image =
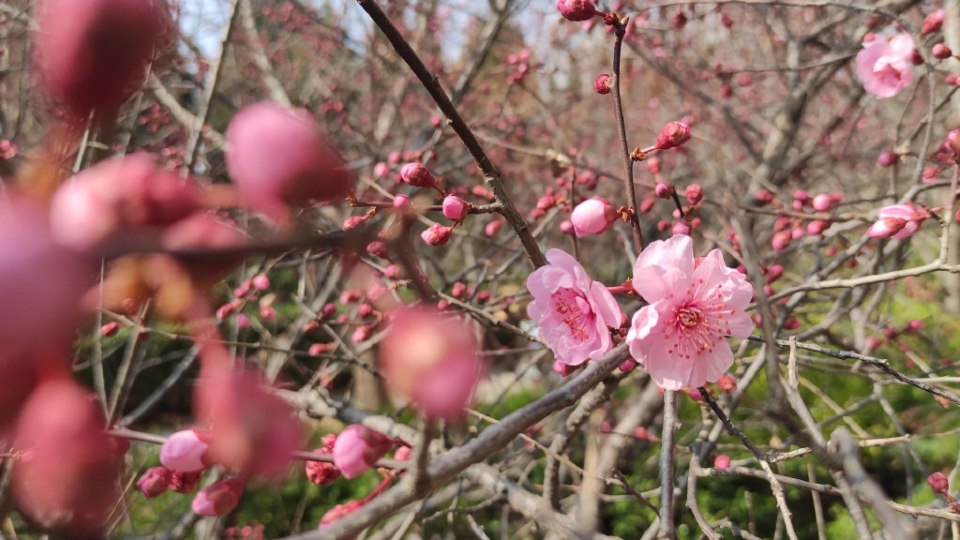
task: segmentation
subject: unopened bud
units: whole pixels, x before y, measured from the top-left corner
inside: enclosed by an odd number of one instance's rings
[[[589,20],[598,14],[594,4],[589,0],[557,0],[555,7],[565,19],[576,22]]]
[[[899,161],[899,155],[893,152],[886,151],[882,153],[878,156],[877,162],[879,166],[885,167],[889,167],[895,164]]]
[[[696,205],[700,203],[703,195],[701,186],[698,184],[690,184],[685,190],[685,197],[688,202],[692,205]]]
[[[462,221],[469,213],[469,205],[459,197],[453,196],[452,195],[445,198],[442,204],[442,211],[445,217],[453,221],[458,222]]]
[[[607,74],[602,74],[596,78],[594,84],[594,89],[598,94],[602,95],[606,95],[611,92],[612,86],[613,81],[611,75]]]
[[[654,189],[654,193],[656,197],[663,199],[668,199],[672,198],[675,193],[675,188],[671,185],[664,182],[657,182]]]
[[[923,35],[929,34],[940,30],[945,18],[945,13],[943,9],[939,9],[927,15],[922,24],[920,34]]]
[[[682,122],[675,121],[667,124],[658,135],[655,146],[659,150],[665,150],[681,146],[687,142],[691,137],[691,132],[689,126]]]
[[[949,482],[946,476],[940,472],[936,472],[927,477],[927,482],[933,491],[940,494],[947,495],[949,490]]]
[[[446,244],[452,236],[453,227],[444,226],[438,223],[436,223],[421,233],[421,237],[426,244],[433,246],[441,246]]]
[[[417,187],[435,189],[439,189],[436,179],[422,163],[418,162],[412,162],[404,165],[401,169],[401,177],[404,183]]]
[[[932,47],[932,54],[935,58],[940,59],[944,59],[952,57],[952,52],[950,48],[942,43],[938,43]]]

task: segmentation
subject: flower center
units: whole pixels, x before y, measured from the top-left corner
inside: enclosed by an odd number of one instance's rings
[[[573,338],[581,342],[585,341],[589,338],[589,334],[586,330],[590,323],[589,319],[592,314],[590,306],[586,299],[576,291],[572,289],[560,289],[551,295],[554,305],[555,312],[561,315],[563,323],[567,326],[570,333]]]
[[[895,86],[899,84],[902,80],[903,72],[906,67],[903,61],[886,57],[882,57],[875,63],[873,71],[884,84]]]
[[[700,309],[694,306],[686,306],[679,309],[677,313],[676,320],[678,325],[687,329],[691,329],[696,326],[704,320],[704,314]]]

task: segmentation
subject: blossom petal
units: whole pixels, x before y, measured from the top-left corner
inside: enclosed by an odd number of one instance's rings
[[[653,303],[665,297],[669,292],[677,290],[679,284],[689,279],[694,269],[692,239],[685,235],[676,235],[665,241],[655,241],[645,248],[639,256],[634,268],[633,287],[648,302]]]

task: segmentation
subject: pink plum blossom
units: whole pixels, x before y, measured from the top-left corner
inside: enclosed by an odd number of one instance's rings
[[[420,236],[423,241],[429,245],[434,246],[443,246],[448,242],[452,235],[454,227],[444,226],[438,223],[435,223],[422,232]]]
[[[704,259],[694,260],[692,239],[688,236],[678,235],[664,241],[654,241],[642,251],[634,267],[633,287],[648,304],[634,315],[626,340],[633,356],[661,387],[670,390],[701,386],[708,382],[715,382],[733,364],[733,354],[725,337],[747,338],[753,329],[753,322],[744,310],[753,296],[753,289],[741,273],[726,266],[719,250],[712,250]]]
[[[583,201],[574,208],[570,220],[573,225],[575,234],[579,237],[603,233],[615,223],[618,217],[616,209],[607,201],[600,197],[594,197]]]
[[[337,436],[333,448],[334,463],[346,479],[355,478],[370,468],[390,450],[393,445],[392,440],[384,435],[363,425],[355,424],[347,427]]]
[[[442,207],[442,211],[444,216],[453,221],[458,222],[462,221],[469,213],[469,205],[459,197],[450,195],[443,200]]]
[[[391,392],[412,400],[415,406],[429,417],[445,419],[462,417],[464,407],[468,406],[476,386],[484,371],[484,365],[478,354],[479,346],[472,328],[461,320],[445,316],[430,308],[404,308],[392,311],[390,332],[380,346],[380,366],[385,383]]]
[[[244,484],[241,479],[229,479],[216,482],[200,490],[191,503],[191,508],[196,514],[206,516],[222,516],[232,511],[238,504],[243,492]]]
[[[568,20],[576,22],[590,20],[598,13],[593,3],[589,0],[557,0],[555,6],[562,16]]]
[[[204,458],[208,445],[198,431],[193,429],[188,429],[171,434],[161,447],[160,456],[161,463],[168,469],[187,472],[201,471],[207,469],[210,465],[204,462]]]
[[[887,98],[895,96],[904,88],[910,85],[913,77],[912,60],[914,45],[912,37],[907,34],[899,34],[888,41],[877,39],[866,44],[856,57],[857,73],[864,85],[866,91],[880,98]]]
[[[620,327],[621,308],[603,284],[590,278],[584,269],[573,257],[558,249],[549,249],[545,255],[549,265],[537,269],[527,278],[526,285],[534,299],[527,307],[527,314],[539,325],[540,333],[554,353],[557,361],[572,366],[577,366],[592,359],[596,359],[612,349],[612,341],[608,327]]]
[[[873,238],[884,238],[903,239],[909,237],[917,231],[922,223],[930,214],[925,210],[916,208],[906,204],[897,204],[881,208],[878,212],[878,220],[868,229],[867,234]]]

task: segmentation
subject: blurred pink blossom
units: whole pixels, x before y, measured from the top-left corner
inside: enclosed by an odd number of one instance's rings
[[[558,361],[574,367],[592,359],[596,359],[612,349],[612,341],[608,327],[618,327],[622,310],[603,284],[590,278],[584,269],[573,257],[558,249],[550,249],[545,256],[550,264],[536,270],[527,278],[526,285],[534,299],[527,307],[527,314],[539,325],[540,333],[554,353]]]
[[[688,236],[678,235],[664,241],[654,241],[642,251],[634,267],[633,287],[648,304],[634,315],[626,340],[634,357],[661,387],[671,390],[702,386],[707,382],[715,382],[733,364],[733,354],[725,337],[747,338],[753,329],[753,323],[744,310],[753,296],[753,289],[740,272],[727,267],[719,250],[713,250],[700,260],[694,260],[692,240]]]
[[[355,478],[370,468],[390,450],[393,445],[392,440],[384,435],[363,425],[355,424],[347,427],[337,436],[333,448],[334,463],[346,479]]]
[[[205,516],[222,516],[235,509],[243,493],[244,483],[239,479],[229,479],[216,482],[200,490],[191,503],[192,510],[197,514]]]
[[[137,486],[146,498],[154,498],[166,492],[169,486],[171,475],[171,471],[164,467],[161,466],[157,467],[152,467],[145,472],[137,481]]]
[[[187,429],[171,434],[160,448],[160,461],[167,468],[172,470],[188,472],[202,471],[210,466],[203,460],[208,447],[204,437],[195,429]]]
[[[871,238],[886,238],[903,239],[909,237],[917,231],[922,223],[929,215],[928,211],[905,204],[897,204],[881,208],[878,212],[878,220],[866,231]]]
[[[880,98],[886,98],[893,97],[912,82],[913,77],[912,58],[914,50],[913,38],[907,34],[899,34],[888,41],[878,39],[866,44],[856,57],[857,73],[864,85],[866,91]]]

